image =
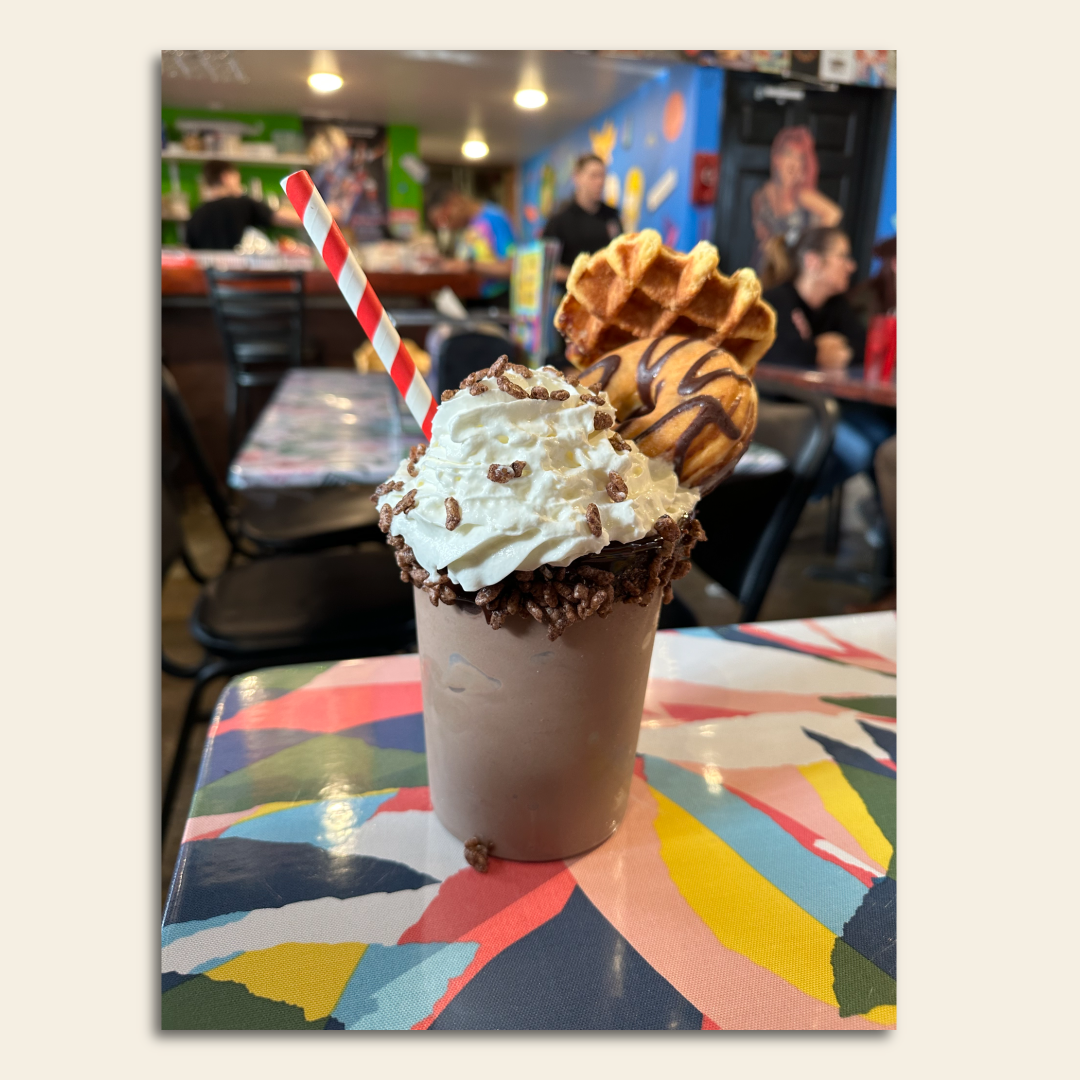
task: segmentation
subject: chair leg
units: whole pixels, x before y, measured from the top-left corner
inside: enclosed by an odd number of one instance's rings
[[[838,552],[840,539],[844,483],[839,483],[830,491],[825,543],[825,550],[827,554],[834,555]]]
[[[209,664],[201,669],[196,677],[186,710],[176,750],[162,797],[162,837],[164,838],[176,799],[192,733],[200,718],[200,706],[202,694],[207,684],[221,673],[220,664]]]

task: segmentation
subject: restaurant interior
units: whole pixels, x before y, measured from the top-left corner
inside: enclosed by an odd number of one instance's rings
[[[573,376],[577,329],[556,318],[577,295],[574,267],[623,236],[651,236],[679,258],[715,248],[722,282],[746,269],[761,283],[755,295],[776,314],[775,340],[752,372],[759,401],[756,431],[734,469],[702,498],[696,513],[707,534],[660,614],[660,629],[704,628],[894,611],[896,593],[896,51],[170,51],[161,54],[162,641],[161,724],[163,906],[185,834],[210,723],[243,701],[245,675],[260,669],[416,652],[412,599],[383,536],[373,493],[428,436],[390,363],[411,363],[435,403],[501,355],[532,370],[547,365]],[[305,213],[283,181],[304,169],[386,315],[370,337],[309,202]],[[386,361],[386,325],[401,339],[400,360]]]

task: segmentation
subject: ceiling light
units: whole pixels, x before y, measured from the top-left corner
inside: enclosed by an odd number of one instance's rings
[[[308,84],[316,91],[322,93],[327,93],[340,89],[343,84],[343,80],[339,75],[327,72],[318,72],[311,74],[308,78]]]
[[[521,108],[526,109],[536,109],[545,105],[548,99],[546,94],[542,90],[525,88],[518,91],[514,96],[514,103]]]
[[[463,143],[461,150],[463,155],[467,158],[474,159],[480,159],[486,157],[490,151],[487,143],[479,139],[470,139]]]

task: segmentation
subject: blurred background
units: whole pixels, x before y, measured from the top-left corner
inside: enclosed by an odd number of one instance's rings
[[[662,626],[820,616],[895,606],[896,53],[888,50],[615,52],[348,52],[164,51],[161,90],[161,229],[163,408],[163,890],[174,865],[210,706],[229,676],[274,660],[329,659],[412,648],[401,596],[365,595],[325,618],[364,618],[380,632],[326,637],[309,610],[277,642],[252,641],[267,625],[258,598],[273,590],[338,593],[328,559],[345,551],[376,576],[386,556],[367,496],[420,435],[279,186],[288,173],[307,168],[434,393],[507,351],[523,362],[568,364],[551,322],[575,253],[596,251],[621,233],[653,228],[670,248],[685,252],[704,240],[718,248],[721,274],[752,266],[779,316],[778,339],[755,376],[763,402],[758,436],[739,471],[701,504],[710,542],[700,546]],[[306,578],[287,577],[304,560]]]

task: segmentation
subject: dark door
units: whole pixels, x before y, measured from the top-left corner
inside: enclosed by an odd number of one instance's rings
[[[857,279],[865,278],[869,268],[894,92],[861,87],[843,87],[831,93],[805,84],[784,83],[779,77],[727,71],[721,145],[722,159],[716,211],[716,241],[722,272],[755,265],[756,245],[751,214],[751,197],[770,177],[770,145],[781,128],[805,124],[813,134],[819,163],[818,188],[845,211],[841,225],[848,232],[858,264]],[[783,95],[802,94],[801,100],[767,95],[778,92]]]

